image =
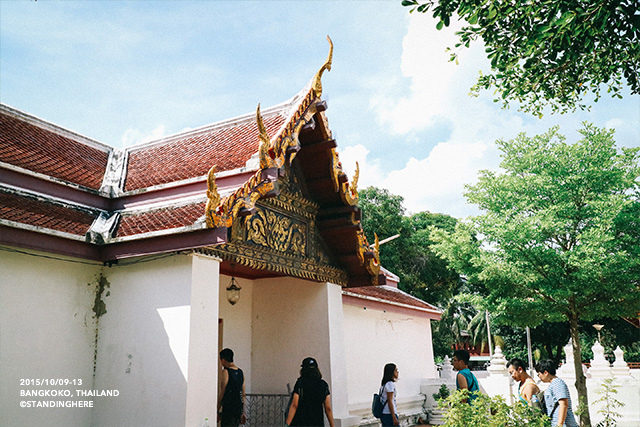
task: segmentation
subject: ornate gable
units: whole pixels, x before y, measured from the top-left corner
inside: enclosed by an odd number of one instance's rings
[[[260,169],[238,189],[224,198],[219,195],[216,184],[216,166],[212,167],[209,174],[205,215],[207,227],[228,230],[231,239],[224,245],[227,256],[255,268],[266,269],[323,281],[328,280],[348,286],[385,283],[384,276],[380,274],[378,243],[369,245],[361,228],[357,189],[357,173],[351,184],[343,171],[325,113],[327,104],[319,98],[322,91],[320,77],[325,70],[330,70],[333,46],[329,38],[331,49],[327,60],[306,89],[296,96],[297,102],[288,119],[276,135],[270,136],[263,124],[259,104],[256,114],[260,143],[259,153]],[[333,252],[333,261],[329,261],[329,251],[323,250],[322,240]],[[301,173],[292,173],[292,165],[298,164]],[[274,258],[264,259],[265,252],[272,254]],[[214,252],[222,250],[218,247],[210,249]]]
[[[250,267],[317,281],[327,281],[346,286],[348,281],[348,274],[338,266],[320,235],[316,222],[319,205],[305,196],[302,189],[302,181],[292,167],[286,165],[284,174],[273,184],[278,192],[277,196],[259,200],[255,205],[255,209],[251,215],[238,217],[232,224],[227,243],[206,249],[207,251],[236,263]]]

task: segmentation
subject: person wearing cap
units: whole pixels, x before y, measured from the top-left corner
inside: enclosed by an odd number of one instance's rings
[[[331,402],[331,398],[328,384],[323,379],[316,360],[310,356],[302,360],[300,375],[295,384],[288,414],[286,424],[292,426],[301,426],[318,427],[324,425],[324,419],[323,415],[326,414],[330,427],[334,426]]]

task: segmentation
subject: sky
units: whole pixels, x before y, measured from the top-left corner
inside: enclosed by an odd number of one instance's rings
[[[329,105],[326,112],[345,171],[353,177],[357,160],[360,170],[358,188],[376,186],[403,197],[406,214],[428,211],[462,218],[481,213],[465,201],[464,184],[474,184],[481,169],[498,170],[501,157],[494,141],[512,139],[523,132],[532,137],[557,125],[570,143],[578,140],[583,121],[615,129],[617,146],[640,147],[640,97],[626,94],[623,100],[603,98],[589,110],[561,115],[548,113],[541,119],[519,112],[517,103],[506,110],[492,100],[492,92],[470,98],[469,91],[480,71],[489,69],[482,44],[459,51],[459,65],[448,61],[447,47],[455,45],[455,25],[437,32],[435,20],[428,14],[409,13],[400,0],[230,1],[168,1],[150,0],[128,1],[22,1],[0,0],[0,102],[113,147],[129,146],[245,114],[287,101],[304,87],[325,62],[329,49],[327,34],[334,43],[332,70],[323,74],[323,97]]]

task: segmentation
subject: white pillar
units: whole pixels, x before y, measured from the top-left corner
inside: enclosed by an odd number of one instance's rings
[[[593,378],[606,378],[611,376],[611,370],[610,363],[606,360],[605,355],[605,351],[602,345],[597,341],[593,345],[592,349],[594,357],[591,361],[589,372]]]
[[[347,373],[346,353],[344,333],[344,317],[342,301],[342,288],[338,285],[327,283],[327,309],[329,336],[330,362],[330,389],[332,396],[332,408],[336,427],[357,426],[360,420],[359,417],[354,417],[349,414],[349,408]]]
[[[570,339],[568,343],[564,348],[565,356],[566,356],[565,361],[562,365],[557,371],[557,376],[561,378],[566,381],[570,381],[572,382],[576,380],[576,376],[574,364],[574,355],[573,351],[572,340]]]
[[[614,352],[615,357],[615,361],[612,367],[612,372],[615,377],[630,377],[630,370],[627,364],[624,359],[624,353],[622,349],[618,346]]]
[[[185,427],[198,427],[203,425],[205,418],[209,418],[209,425],[216,425],[216,414],[218,377],[218,329],[219,307],[220,259],[202,254],[192,254],[191,300],[187,389],[186,416]]]
[[[488,366],[487,371],[489,371],[490,375],[508,376],[507,361],[503,354],[500,346],[496,346],[495,351],[492,356],[490,366]]]

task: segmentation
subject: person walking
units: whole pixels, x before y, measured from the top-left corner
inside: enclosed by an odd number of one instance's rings
[[[462,349],[454,350],[452,361],[453,368],[459,373],[456,376],[456,390],[466,389],[469,391],[468,398],[463,402],[467,402],[470,404],[476,397],[479,392],[479,384],[477,379],[468,367],[470,356],[469,352]]]
[[[381,383],[381,390],[380,395],[382,398],[383,406],[382,417],[380,418],[382,427],[390,427],[399,425],[397,414],[396,396],[397,396],[395,383],[398,378],[399,372],[396,365],[392,363],[385,364],[383,371],[383,375]]]
[[[552,426],[573,427],[580,427],[576,421],[571,406],[571,400],[567,384],[561,379],[556,376],[556,369],[557,365],[551,360],[541,360],[535,366],[539,379],[546,383],[550,383],[544,393],[546,409],[547,414],[550,416]]]
[[[317,427],[324,425],[323,408],[330,426],[334,427],[334,423],[331,402],[331,398],[328,384],[322,379],[322,375],[318,367],[317,361],[313,357],[308,357],[303,360],[301,365],[300,376],[295,384],[292,396],[291,403],[286,421],[287,425],[298,427],[300,426]]]
[[[518,394],[520,402],[531,406],[532,396],[539,392],[539,389],[532,377],[526,373],[526,364],[520,359],[515,358],[510,360],[507,366],[508,367],[508,371],[514,381],[519,382],[518,390]]]
[[[220,353],[220,358],[223,369],[221,376],[220,392],[218,394],[218,411],[221,427],[236,427],[246,422],[246,417],[244,413],[245,388],[243,371],[234,364],[234,354],[231,349],[225,348]]]

